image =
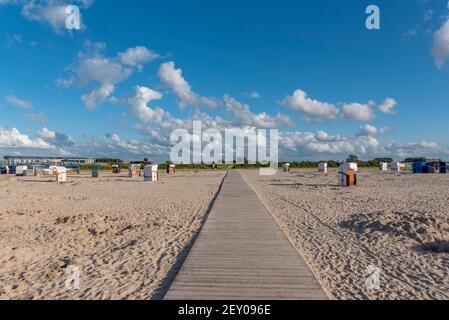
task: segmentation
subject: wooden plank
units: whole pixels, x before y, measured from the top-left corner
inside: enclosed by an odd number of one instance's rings
[[[236,170],[230,170],[222,188],[213,205],[210,215],[176,278],[164,298],[168,300],[198,300],[209,299],[213,300],[232,299],[240,300],[271,299],[306,300],[327,299],[326,295],[305,262],[288,240],[272,217],[257,197],[255,193]]]

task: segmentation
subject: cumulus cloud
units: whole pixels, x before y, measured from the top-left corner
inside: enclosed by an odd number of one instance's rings
[[[162,122],[165,111],[160,108],[151,108],[148,104],[153,101],[161,99],[163,95],[160,93],[149,88],[142,86],[137,86],[133,95],[129,97],[128,102],[131,114],[138,118],[141,122],[146,124],[154,121],[158,122]]]
[[[208,107],[212,109],[217,109],[220,105],[220,101],[213,97],[203,97],[193,91],[190,85],[184,77],[183,74],[182,69],[176,68],[175,63],[172,61],[161,64],[159,71],[159,75],[161,82],[171,89],[174,94],[178,97],[179,101],[179,105],[182,109],[188,106],[194,106],[198,107],[203,105]]]
[[[334,104],[310,98],[305,91],[298,89],[290,96],[285,97],[281,102],[281,104],[293,110],[298,111],[304,114],[303,119],[308,122],[328,120],[344,120],[367,121],[371,120],[375,118],[375,112],[373,108],[376,106],[375,102],[371,100],[365,104],[355,102],[353,103],[339,103],[338,107]],[[393,114],[393,109],[396,107],[397,103],[393,98],[387,98],[378,108],[383,112]]]
[[[372,108],[373,102],[370,102],[366,104],[355,103],[343,104],[342,111],[342,119],[346,120],[369,121],[375,118],[375,114],[373,109]]]
[[[60,34],[67,30],[65,26],[66,20],[68,16],[66,12],[67,5],[75,5],[82,9],[88,9],[93,4],[94,0],[42,0],[38,1],[20,0],[1,0],[0,5],[16,5],[21,6],[21,15],[30,21],[35,21],[49,25],[56,33]],[[82,23],[82,29],[86,28]]]
[[[160,123],[154,120],[142,125],[139,132],[146,136],[142,139],[124,139],[115,133],[108,133],[101,137],[91,137],[82,143],[76,143],[69,135],[53,131],[47,128],[42,128],[37,134],[37,138],[32,138],[15,128],[11,129],[0,128],[0,148],[12,152],[20,152],[33,149],[33,153],[64,155],[73,154],[95,158],[108,156],[127,159],[133,159],[145,156],[160,160],[167,160],[171,147],[169,139],[172,128],[182,128],[192,131],[192,121],[176,119],[165,113],[166,122]],[[280,132],[279,141],[280,158],[291,161],[300,160],[344,159],[348,154],[356,154],[365,159],[386,155],[399,159],[415,156],[429,156],[433,157],[449,155],[449,150],[440,146],[434,142],[428,141],[404,143],[390,142],[382,142],[372,135],[354,136],[333,135],[323,131],[310,132],[290,131]],[[195,114],[195,119],[203,122],[203,130],[214,128],[220,131],[225,128],[242,130],[247,133],[254,129],[250,127],[236,127],[231,123],[222,121],[204,114]]]
[[[150,106],[162,97],[162,93],[146,87],[141,86],[137,86],[134,93],[128,97],[129,114],[140,121],[131,127],[138,133],[144,136],[147,143],[150,143],[153,149],[170,150],[170,136],[173,130],[178,129],[192,130],[192,121],[201,121],[203,130],[214,129],[224,132],[224,129],[235,129],[240,128],[246,130],[251,130],[250,126],[258,124],[264,127],[271,126],[277,121],[284,123],[288,120],[281,117],[272,117],[265,115],[256,115],[251,113],[248,106],[243,105],[229,97],[227,98],[232,105],[230,113],[241,111],[245,113],[244,119],[225,120],[218,116],[213,116],[196,109],[189,119],[182,119],[174,117],[171,113],[163,109],[159,106]],[[247,119],[245,116],[253,117],[256,119]]]
[[[376,136],[379,130],[375,127],[367,124],[368,125],[364,125],[360,126],[360,132],[357,134],[360,136]]]
[[[79,65],[74,71],[79,81],[83,86],[91,82],[98,82],[104,84],[114,84],[122,82],[128,78],[132,74],[132,70],[127,68],[123,67],[119,62],[112,59],[99,56],[89,57],[82,55],[80,55]]]
[[[387,127],[378,128],[374,126],[367,124],[359,127],[359,134],[358,132],[357,136],[371,136],[382,135],[391,132],[392,130],[391,128]]]
[[[117,147],[126,151],[127,152],[135,154],[139,154],[141,151],[140,152],[139,142],[134,140],[129,142],[127,142],[123,140],[117,134],[111,133],[105,134],[105,138],[110,148],[114,148]]]
[[[141,86],[137,86],[134,93],[128,97],[127,101],[129,108],[129,113],[134,117],[139,120],[139,123],[132,126],[135,131],[148,137],[149,141],[156,144],[166,146],[170,145],[170,135],[173,130],[187,127],[187,124],[193,120],[184,120],[173,117],[170,113],[158,106],[150,106],[151,103],[161,99],[163,94],[147,87]]]
[[[103,139],[93,139],[89,141],[89,145],[93,145],[95,149],[90,150],[95,154],[101,153],[103,155],[131,159],[135,160],[137,158],[148,157],[152,158],[155,157],[159,159],[165,160],[170,151],[170,148],[166,146],[162,146],[156,143],[152,143],[145,140],[130,139],[126,140],[115,133],[106,133]]]
[[[394,109],[397,105],[397,103],[395,99],[391,98],[386,98],[382,104],[380,105],[379,106],[379,110],[384,113],[388,114],[392,114],[394,113]]]
[[[45,141],[42,138],[32,139],[27,135],[22,133],[16,128],[9,129],[0,127],[0,148],[5,149],[53,149],[54,147],[49,143]]]
[[[251,112],[250,106],[242,103],[236,100],[228,95],[225,95],[224,98],[227,110],[231,112],[236,120],[237,120],[236,125],[240,125],[259,128],[273,128],[294,127],[295,125],[293,121],[287,116],[283,114],[279,113],[275,116],[271,116],[264,112],[256,114]]]
[[[57,84],[67,87],[75,85],[83,87],[91,87],[89,91],[83,94],[81,98],[86,107],[92,110],[98,107],[98,105],[106,101],[111,100],[117,84],[124,82],[137,70],[141,70],[144,64],[155,59],[157,54],[142,46],[127,49],[126,51],[120,53],[115,57],[107,57],[102,54],[106,47],[104,43],[99,43],[85,42],[85,52],[80,52],[77,56],[75,63],[68,67],[69,77],[57,79]]]
[[[449,59],[449,18],[441,28],[436,31],[433,36],[433,45],[431,50],[431,54],[438,68],[442,69],[446,60]]]
[[[369,153],[374,154],[378,151],[380,146],[379,142],[376,138],[363,136],[354,138],[337,135],[333,136],[323,131],[319,131],[315,132],[281,132],[279,141],[280,145],[284,150],[284,154],[289,155],[295,155],[305,158],[323,155],[336,156],[343,156],[352,153],[362,154],[364,155]]]
[[[53,131],[48,129],[49,128],[44,127],[38,132],[38,136],[43,140],[50,144],[54,145],[59,148],[64,147],[72,147],[76,145],[76,143],[74,139],[68,135],[63,133]]]
[[[96,108],[98,103],[100,102],[101,103],[111,96],[114,91],[115,87],[113,84],[103,84],[101,87],[92,89],[81,97],[81,99],[87,108],[91,109],[91,110]]]
[[[389,142],[384,145],[384,148],[387,154],[398,155],[396,156],[402,158],[411,157],[438,157],[446,155],[449,155],[449,150],[440,146],[436,142],[422,141],[420,142],[399,143],[397,142]]]
[[[148,62],[153,61],[158,58],[159,58],[159,54],[152,51],[143,46],[138,46],[134,48],[130,48],[124,52],[118,55],[120,60],[123,65],[127,65],[131,66],[136,67],[140,70],[142,69],[144,64]]]
[[[203,130],[213,128],[222,132],[226,129],[234,129],[251,130],[255,127],[260,128],[283,128],[290,125],[294,125],[288,117],[280,114],[273,116],[264,113],[258,114],[252,112],[250,106],[239,101],[227,95],[224,96],[226,110],[232,114],[232,120],[225,120],[219,117],[213,117],[197,110],[190,119],[179,119],[174,117],[168,112],[158,106],[150,106],[162,97],[161,93],[146,87],[136,87],[134,94],[128,97],[129,113],[140,121],[132,126],[139,134],[146,136],[145,142],[152,144],[152,151],[156,145],[159,150],[166,150],[171,148],[169,139],[171,132],[175,129],[185,129],[191,132],[193,120],[202,121]],[[350,153],[354,153],[367,156],[385,154],[382,143],[375,136],[385,132],[387,127],[379,129],[373,126],[367,125],[360,128],[363,133],[352,136],[332,135],[324,131],[308,132],[280,132],[280,149],[282,154],[290,159],[294,159],[321,156],[343,157]],[[117,139],[116,144],[129,147],[129,142],[120,143]],[[369,106],[374,105],[370,101]]]
[[[356,137],[351,136],[331,135],[323,131],[311,132],[297,132],[280,132],[279,143],[281,158],[292,161],[301,160],[345,159],[348,154],[356,154],[365,159],[371,159],[375,157],[388,156],[398,159],[403,159],[407,157],[445,157],[449,155],[449,149],[440,146],[436,143],[427,141],[418,142],[400,143],[392,141],[381,142],[375,137],[371,135],[356,136]],[[381,129],[378,129],[379,134]]]
[[[29,109],[33,108],[33,107],[30,101],[24,100],[17,97],[13,95],[8,95],[10,96],[6,96],[5,99],[8,103],[21,109]]]
[[[389,127],[383,127],[378,130],[380,134],[385,134],[389,133],[393,131],[393,129]]]
[[[298,89],[290,96],[286,97],[280,102],[285,106],[293,110],[303,112],[305,116],[306,120],[328,120],[335,119],[339,111],[337,107],[334,105],[326,102],[322,102],[308,97],[307,93],[302,90]]]

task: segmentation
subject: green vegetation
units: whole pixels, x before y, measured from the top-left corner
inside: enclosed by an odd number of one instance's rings
[[[233,164],[234,168],[239,169],[251,169],[268,168],[269,166],[269,164],[263,164],[259,162],[257,162],[254,164],[247,163],[249,162],[245,160],[245,163],[243,164]]]
[[[80,167],[81,170],[85,170],[91,171],[94,165],[90,165],[82,164]],[[100,167],[99,165],[99,170],[104,171],[112,171],[112,164],[111,166],[101,165]],[[128,170],[129,166],[128,164],[121,164],[120,166],[122,171],[127,170]]]
[[[346,161],[349,162],[359,162],[359,157],[355,155],[351,154],[352,155],[349,155]]]
[[[342,163],[342,162],[331,160],[325,160],[321,161],[315,162],[310,161],[296,162],[290,162],[290,168],[317,168],[320,162],[321,163],[325,162],[327,163],[329,168],[338,168]],[[378,168],[380,164],[379,158],[374,160],[364,161],[360,160],[357,156],[353,155],[351,155],[347,158],[346,162],[354,162],[358,164],[358,167],[365,168]],[[280,163],[278,167],[282,167],[282,163]]]
[[[216,163],[211,164],[207,164],[201,163],[203,164],[177,164],[176,166],[176,170],[226,170],[233,166],[233,164],[214,164]],[[167,170],[168,165],[173,164],[173,162],[169,161],[164,162],[166,163],[160,164],[159,165],[159,169],[163,170]]]
[[[269,167],[269,164],[263,164],[258,162],[251,164],[245,159],[243,164],[230,163],[208,164],[203,163],[199,164],[176,164],[176,170],[226,170],[232,167],[238,169],[252,169],[265,168]],[[381,162],[388,162],[390,163],[394,160],[390,158],[378,158],[367,161],[361,161],[357,155],[349,155],[346,161],[349,162],[353,162],[357,163],[359,167],[366,168],[378,168]],[[290,168],[318,168],[319,163],[326,162],[329,168],[337,168],[341,165],[342,161],[326,160],[321,161],[312,161],[290,162]],[[129,164],[125,164],[121,159],[116,159],[102,158],[100,159],[96,159],[96,162],[104,164],[107,163],[111,165],[101,165],[99,170],[106,171],[112,171],[112,164],[119,164],[123,172],[129,169]],[[167,166],[173,163],[169,160],[159,165],[159,170],[167,170]],[[93,165],[82,164],[80,169],[85,171],[92,170]],[[279,168],[282,168],[282,163],[279,163]]]
[[[226,170],[232,167],[238,169],[254,169],[265,168],[269,167],[269,164],[263,164],[258,162],[251,164],[245,159],[243,164],[235,164],[235,160],[233,164],[224,164],[222,163],[217,165],[213,164],[203,164],[181,165],[176,165],[177,170],[206,170],[219,169]],[[319,163],[326,162],[329,168],[338,168],[342,163],[341,161],[327,160],[313,162],[315,161],[290,162],[290,168],[318,168]],[[360,160],[358,156],[354,155],[349,155],[346,161],[349,162],[356,162],[359,167],[366,168],[378,168],[381,162],[389,162],[384,160],[389,160],[391,163],[393,160],[389,158],[382,158],[366,161]],[[159,165],[159,168],[165,170],[169,164],[173,163],[170,161],[166,161],[166,163]],[[279,164],[279,168],[283,167],[281,161]]]
[[[393,159],[391,158],[376,158],[372,161],[378,161],[379,163],[381,162],[392,163],[393,161]]]
[[[98,158],[100,159],[95,159],[95,162],[100,163],[110,163],[111,165],[118,164],[123,164],[124,162],[124,161],[120,159],[104,158]]]
[[[328,167],[331,168],[338,168],[341,164],[340,162],[329,160],[331,161],[323,161],[313,162],[309,161],[297,162],[289,162],[290,164],[290,168],[317,168],[319,164],[324,162],[328,163]],[[279,167],[282,167],[282,163],[281,164],[280,162]]]

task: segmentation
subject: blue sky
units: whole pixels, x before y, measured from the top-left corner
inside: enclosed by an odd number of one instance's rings
[[[366,159],[378,156],[391,156],[398,159],[415,155],[449,157],[447,134],[449,91],[449,13],[447,0],[338,1],[232,0],[161,1],[49,0],[38,1],[0,0],[0,154],[58,154],[96,157],[111,156],[132,159],[146,156],[156,159],[168,159],[170,131],[180,127],[188,128],[190,119],[202,120],[205,127],[222,129],[232,127],[280,128],[280,156],[284,160],[319,159],[342,159],[350,153],[355,153]],[[65,29],[65,6],[79,5],[82,16],[82,30]],[[365,9],[370,3],[380,7],[381,30],[367,30]]]

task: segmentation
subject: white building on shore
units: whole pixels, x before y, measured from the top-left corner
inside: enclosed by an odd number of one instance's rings
[[[5,156],[3,163],[7,163],[8,166],[27,165],[39,165],[63,163],[76,164],[92,164],[96,161],[94,159],[73,157],[52,157],[30,156]]]

